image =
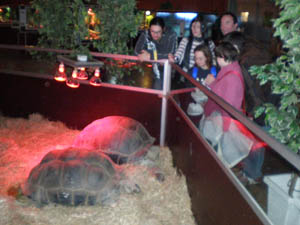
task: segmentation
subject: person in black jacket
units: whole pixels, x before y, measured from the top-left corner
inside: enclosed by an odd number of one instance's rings
[[[235,14],[234,14],[230,12],[224,12],[220,17],[220,29],[222,33],[222,35],[225,35],[231,32],[238,31],[238,20]]]
[[[174,54],[177,46],[177,36],[175,32],[170,29],[165,28],[165,24],[163,19],[159,17],[154,17],[151,21],[148,29],[141,33],[136,44],[134,52],[138,57],[140,61],[150,60],[167,59],[170,53]],[[157,89],[162,89],[163,73],[163,67],[157,63],[153,63],[153,68],[154,76],[153,81],[152,88]]]

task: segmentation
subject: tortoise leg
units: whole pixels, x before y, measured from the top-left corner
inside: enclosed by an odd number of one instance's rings
[[[160,151],[160,147],[158,146],[151,146],[147,152],[145,156],[145,159],[151,161],[155,162],[159,160]]]
[[[120,183],[122,190],[123,191],[130,194],[133,193],[140,193],[141,191],[141,189],[138,184],[135,183],[129,180],[125,179],[123,179]]]
[[[151,169],[150,167],[150,174],[155,177],[157,181],[162,182],[160,183],[164,182],[165,178],[165,176],[163,172],[162,172],[160,168],[156,167],[152,167]]]
[[[159,146],[151,146],[147,152],[147,153],[144,158],[140,160],[139,164],[143,165],[148,167],[150,171],[150,174],[156,178],[159,182],[163,182],[165,179],[165,177],[163,173],[159,167],[158,166],[160,152],[161,150]]]
[[[155,175],[156,179],[160,182],[164,182],[165,178],[164,174],[160,172],[156,172]]]
[[[116,205],[120,195],[120,192],[119,187],[115,186],[116,187],[112,187],[112,189],[110,189],[104,192],[99,193],[98,197],[102,206],[112,206]]]

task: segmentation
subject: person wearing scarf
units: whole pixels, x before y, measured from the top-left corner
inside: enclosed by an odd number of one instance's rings
[[[186,72],[195,65],[194,56],[194,51],[196,47],[203,44],[207,44],[214,58],[214,50],[215,46],[212,40],[205,40],[203,36],[203,29],[204,31],[203,21],[202,17],[199,17],[199,16],[192,20],[192,21],[190,25],[190,33],[189,37],[185,37],[180,41],[179,46],[174,55],[170,54],[169,55],[169,61],[174,63],[174,62],[180,65],[182,69]]]

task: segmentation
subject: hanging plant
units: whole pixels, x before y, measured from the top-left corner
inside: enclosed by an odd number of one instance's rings
[[[300,108],[300,7],[299,0],[275,0],[276,4],[281,8],[280,17],[273,21],[273,26],[275,29],[274,37],[278,37],[282,40],[285,53],[278,58],[274,63],[262,66],[253,66],[251,69],[251,74],[256,75],[260,81],[261,85],[271,81],[272,89],[272,93],[280,95],[280,104],[276,106],[270,103],[266,103],[256,111],[256,117],[260,116],[264,111],[266,124],[270,127],[269,133],[282,143],[287,145],[292,150],[298,154],[300,151],[300,116],[299,112]]]

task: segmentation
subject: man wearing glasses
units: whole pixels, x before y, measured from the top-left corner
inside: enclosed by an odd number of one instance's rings
[[[175,32],[170,29],[165,29],[165,24],[163,19],[159,17],[154,17],[150,23],[149,30],[145,30],[140,36],[136,44],[134,53],[137,55],[140,61],[164,59],[168,59],[168,54],[170,53],[174,54],[177,46],[177,37]],[[157,63],[153,63],[153,69],[154,75],[152,84],[152,88],[157,89],[162,89],[163,79],[163,67]]]

